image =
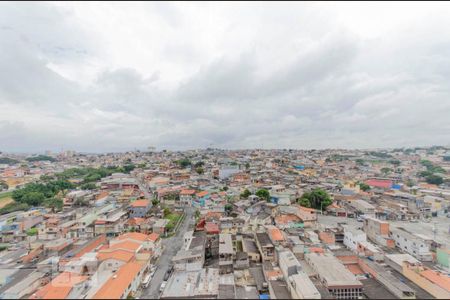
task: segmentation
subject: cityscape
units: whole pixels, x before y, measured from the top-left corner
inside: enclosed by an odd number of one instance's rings
[[[89,154],[67,151],[28,156],[8,153],[0,155],[1,201],[0,218],[1,244],[0,261],[2,281],[0,292],[2,298],[54,299],[188,298],[251,299],[278,299],[449,298],[450,210],[450,147],[435,146],[413,148],[358,150],[303,150],[285,149],[223,150],[214,148],[186,151],[155,151],[96,154]]]
[[[450,6],[448,2],[212,2],[42,1],[28,2],[0,1],[0,299],[450,299]]]

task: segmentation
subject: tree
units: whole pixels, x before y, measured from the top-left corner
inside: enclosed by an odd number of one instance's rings
[[[302,198],[298,199],[299,206],[300,205],[304,207],[310,208],[311,206],[311,204],[308,198],[300,197]]]
[[[225,185],[222,189],[223,191],[227,191],[228,189],[227,185],[226,187]]]
[[[233,205],[228,203],[228,204],[225,205],[224,208],[227,214],[229,214],[233,209]]]
[[[79,187],[83,190],[92,190],[96,189],[96,184],[94,183],[87,183],[83,184]]]
[[[365,163],[366,162],[362,159],[356,159],[356,164],[360,165],[364,165]]]
[[[250,168],[250,164],[248,162],[245,164],[245,168],[248,170]]]
[[[129,173],[133,170],[135,169],[135,165],[131,164],[128,164],[124,166],[123,167],[125,173]]]
[[[63,205],[63,200],[58,198],[49,198],[51,199],[47,199],[44,201],[44,205],[49,208],[50,208],[52,212],[59,211],[62,209]]]
[[[164,216],[165,217],[166,217],[171,214],[171,210],[168,208],[164,208],[163,212]]]
[[[157,199],[153,199],[152,201],[152,205],[155,206],[156,206],[160,203],[159,202]]]
[[[401,162],[398,160],[395,159],[393,160],[388,161],[395,166],[399,166]]]
[[[426,177],[426,182],[430,184],[434,184],[439,185],[443,183],[443,178],[437,175],[430,175]]]
[[[38,234],[38,229],[36,228],[31,228],[27,230],[26,234],[29,236],[34,236]]]
[[[200,175],[204,173],[204,169],[200,167],[197,167],[196,170],[196,172]]]
[[[198,161],[200,162],[195,163],[194,167],[197,168],[203,167],[204,166],[204,162],[202,161]]]
[[[270,194],[268,190],[266,189],[262,189],[258,190],[255,194],[257,196],[262,199],[267,200],[265,201],[270,201]]]
[[[44,201],[45,199],[45,195],[41,192],[34,191],[27,193],[23,196],[22,201],[23,202],[31,206],[37,206],[41,205]]]
[[[359,186],[361,190],[365,192],[371,189],[370,186],[364,183],[359,183]]]
[[[5,181],[1,180],[0,181],[0,191],[7,190],[8,190],[9,186],[8,185]]]
[[[318,188],[308,192],[304,193],[300,199],[298,201],[300,204],[303,203],[307,204],[308,203],[305,199],[309,200],[310,206],[311,208],[320,209],[324,209],[332,203],[332,200],[328,193],[325,190]]]
[[[185,158],[177,161],[177,163],[181,166],[179,167],[186,168],[191,165],[191,161],[189,159]]]
[[[240,194],[240,198],[245,199],[247,199],[251,194],[251,192],[247,189],[246,189]]]
[[[381,172],[384,174],[388,174],[392,172],[393,170],[390,168],[385,167],[381,169]]]

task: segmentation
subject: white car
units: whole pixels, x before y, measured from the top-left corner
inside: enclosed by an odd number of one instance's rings
[[[161,284],[160,289],[161,294],[164,290],[166,286],[167,282],[168,281],[163,281]]]

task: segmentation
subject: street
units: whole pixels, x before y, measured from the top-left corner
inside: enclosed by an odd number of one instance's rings
[[[159,290],[165,274],[167,271],[171,262],[172,257],[176,254],[183,244],[183,239],[184,235],[190,228],[193,223],[194,208],[190,207],[186,207],[185,210],[186,215],[182,223],[174,236],[163,240],[163,245],[164,249],[161,256],[156,263],[157,269],[152,279],[148,288],[143,290],[140,298],[153,298],[151,299],[159,298],[160,292]]]

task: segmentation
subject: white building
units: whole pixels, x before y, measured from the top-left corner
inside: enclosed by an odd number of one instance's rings
[[[293,299],[320,299],[321,295],[306,273],[302,269],[301,265],[293,253],[289,250],[283,250],[279,252],[279,265],[282,272],[285,280],[287,284],[288,289]]]
[[[397,228],[392,228],[389,233],[391,238],[395,241],[395,245],[401,250],[410,254],[416,258],[422,261],[432,261],[432,255],[430,251],[429,246],[426,240],[404,229],[404,228],[399,227]]]
[[[344,230],[344,240],[343,242],[345,246],[351,250],[356,252],[357,250],[358,243],[367,241],[367,238],[366,233],[360,230],[352,228],[346,227]]]

